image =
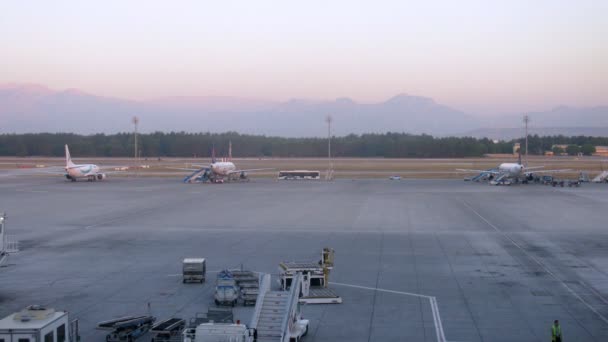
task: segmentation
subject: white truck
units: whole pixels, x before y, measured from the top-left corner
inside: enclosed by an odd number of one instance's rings
[[[187,329],[184,333],[184,342],[227,342],[225,341],[234,342],[253,342],[255,331],[243,324],[229,323],[203,323],[194,328]]]
[[[10,315],[0,321],[0,342],[76,342],[80,340],[78,333],[78,320],[70,321],[69,314],[65,311],[57,311],[51,308],[46,308],[42,306],[33,305],[27,307],[21,311]]]

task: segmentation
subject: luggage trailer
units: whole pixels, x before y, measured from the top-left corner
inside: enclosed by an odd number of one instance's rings
[[[152,326],[156,318],[152,316],[128,316],[120,318],[114,319],[98,323],[96,328],[100,330],[112,330],[106,337],[106,342],[121,342],[126,341],[130,342],[135,340],[147,333]]]
[[[171,318],[155,324],[150,330],[150,331],[153,336],[151,339],[152,342],[179,342],[183,341],[182,333],[186,327],[186,320],[179,318]]]

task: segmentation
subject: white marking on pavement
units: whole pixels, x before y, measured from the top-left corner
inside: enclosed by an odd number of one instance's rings
[[[487,224],[504,237],[508,240],[516,247],[532,260],[538,264],[544,271],[561,284],[570,294],[576,298],[583,304],[600,318],[604,323],[608,324],[608,319],[603,315],[596,309],[586,301],[563,281],[559,278],[552,272],[539,260],[534,256],[529,253],[515,241],[511,237],[506,234],[500,229],[480,214],[467,203],[462,201],[465,206],[467,207]]]
[[[367,290],[403,295],[412,296],[427,299],[431,307],[435,329],[438,342],[447,342],[443,328],[439,311],[437,303],[436,297],[414,293],[377,288],[357,285],[347,284],[342,283],[330,282],[330,284],[335,285]]]

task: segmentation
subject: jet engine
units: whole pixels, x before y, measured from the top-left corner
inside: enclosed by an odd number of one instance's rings
[[[96,174],[97,181],[98,180],[102,180],[106,178],[106,175],[102,173],[98,173],[100,174]]]

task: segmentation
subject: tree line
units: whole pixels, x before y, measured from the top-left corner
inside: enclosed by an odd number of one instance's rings
[[[326,157],[328,152],[327,138],[290,138],[240,134],[235,132],[219,133],[154,132],[138,135],[139,157],[209,157],[214,146],[217,156],[225,156],[228,152],[228,143],[232,142],[234,157]],[[382,134],[367,134],[332,137],[332,155],[338,157],[430,158],[479,157],[489,153],[513,153],[513,143],[520,142],[524,146],[522,139],[496,142],[486,138],[458,137],[435,137],[425,134],[389,133]],[[0,134],[0,156],[64,156],[64,145],[68,144],[73,155],[80,157],[134,157],[134,135],[130,133],[82,135],[67,133],[33,133],[31,134]],[[608,137],[566,136],[545,136],[531,135],[528,143],[530,154],[541,154],[552,149],[555,144],[576,146],[576,152],[590,152],[589,146],[608,145]],[[568,148],[568,153],[574,152],[574,148]]]

